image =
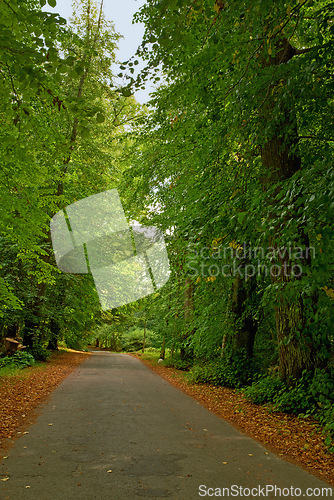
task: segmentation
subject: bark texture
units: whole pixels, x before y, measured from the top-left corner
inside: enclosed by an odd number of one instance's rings
[[[287,296],[286,291],[293,280],[301,278],[293,276],[292,270],[293,262],[287,256],[279,258],[277,263],[281,270],[280,274],[271,278],[279,286],[276,298],[275,316],[279,349],[279,372],[281,379],[288,381],[300,377],[303,371],[312,369],[315,360],[314,349],[311,342],[306,343],[303,338],[306,320],[304,306],[301,295],[293,300]],[[281,81],[273,81],[268,90],[268,96],[261,112],[264,120],[268,121],[278,103],[280,103],[280,110],[282,118],[281,123],[273,135],[261,147],[261,156],[264,173],[262,182],[264,189],[270,188],[276,183],[291,178],[301,167],[301,159],[297,150],[298,135],[296,114],[294,108],[288,104],[282,104],[281,92],[287,82]],[[261,63],[264,67],[277,66],[287,63],[297,52],[287,39],[283,38],[276,43],[276,55]],[[281,242],[274,236],[268,244],[272,247],[277,248],[281,246]],[[308,263],[305,259],[300,262],[301,267],[304,271]],[[308,245],[307,237],[304,236],[303,244]],[[293,217],[294,213],[287,215],[287,220]],[[300,235],[304,234],[303,228],[300,228]],[[296,242],[297,247],[301,242]]]

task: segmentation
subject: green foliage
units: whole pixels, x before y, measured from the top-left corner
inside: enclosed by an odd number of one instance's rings
[[[262,377],[257,380],[251,385],[243,389],[242,390],[243,394],[251,401],[256,404],[263,404],[269,402],[273,402],[277,395],[286,385],[277,377],[269,376],[265,376],[267,377]]]
[[[214,361],[209,362],[202,365],[197,365],[193,366],[190,372],[192,381],[196,383],[207,383],[234,388],[240,388],[250,384],[256,375],[259,368],[255,360],[247,358],[246,354],[241,351],[240,353],[232,354]]]
[[[280,368],[288,367],[285,377],[301,377],[302,369],[328,361],[333,349],[333,315],[331,311],[333,268],[333,229],[332,210],[333,174],[332,69],[329,64],[334,41],[328,1],[300,2],[288,7],[280,0],[273,7],[263,2],[215,5],[206,0],[190,7],[184,0],[177,2],[148,2],[137,15],[137,19],[145,24],[144,42],[139,51],[149,64],[145,71],[155,75],[160,62],[166,82],[155,91],[150,113],[144,126],[138,129],[133,146],[133,161],[123,180],[132,186],[131,201],[142,209],[142,221],[155,223],[169,234],[168,247],[172,270],[170,282],[160,294],[156,309],[168,345],[177,349],[186,343],[200,360],[209,360],[217,356],[223,341],[232,344],[245,323],[252,317],[257,327],[255,350],[260,353],[264,368],[282,358],[283,344],[291,356]],[[301,279],[272,279],[269,274],[256,277],[256,286],[239,302],[244,306],[231,313],[233,276],[208,276],[208,269],[228,264],[234,260],[214,257],[214,247],[242,246],[244,241],[252,248],[285,247],[312,247],[316,251],[307,262],[301,258],[275,259],[267,255],[246,259],[243,265],[266,266],[300,263],[304,269]],[[184,283],[188,275],[193,279],[193,317],[190,325],[185,319]],[[316,356],[297,366],[302,353],[311,352],[310,343]],[[239,287],[247,292],[247,282]],[[268,162],[268,149],[273,156]],[[297,160],[292,168],[291,157]]]
[[[121,341],[121,333],[115,324],[103,324],[94,329],[92,334],[92,338],[98,340],[101,348],[105,347],[113,351],[120,351],[122,346]]]
[[[325,437],[324,441],[330,452],[334,454],[334,406],[333,402],[329,402],[317,413],[317,418],[323,427],[323,433]]]
[[[128,352],[133,352],[142,350],[143,346],[144,336],[144,329],[136,327],[127,331],[127,332],[123,334],[122,339],[122,350]],[[159,343],[159,337],[153,330],[146,329],[145,342],[145,347],[158,347]]]
[[[334,371],[333,360],[329,370],[319,369],[316,370],[312,379],[309,390],[313,399],[316,403],[316,408],[315,413],[316,417],[322,425],[325,438],[325,443],[333,454],[334,452]]]
[[[63,336],[64,340],[63,343],[65,347],[76,350],[83,350],[86,348],[88,341],[87,343],[87,338],[84,334],[78,335],[78,332],[67,331],[69,330],[63,332]]]
[[[31,347],[27,348],[26,352],[33,356],[34,359],[40,361],[46,361],[50,356],[50,351],[48,351],[43,345],[36,343]]]
[[[294,383],[287,384],[282,381],[276,376],[270,376],[262,377],[257,380],[250,386],[242,390],[243,394],[251,401],[256,404],[270,403],[272,410],[285,412],[306,417],[311,416],[319,421],[322,425],[325,438],[325,443],[328,447],[330,451],[334,452],[334,427],[333,423],[334,409],[334,377],[329,371],[325,371],[321,369],[317,369],[313,375],[309,373],[305,372],[300,380],[295,380]]]
[[[178,354],[173,354],[175,355],[169,357],[164,360],[164,366],[169,367],[173,367],[180,370],[186,371],[190,370],[192,366],[192,362],[188,359],[181,359],[180,355]]]
[[[24,351],[20,352],[17,352],[14,354],[10,356],[6,356],[2,358],[0,358],[0,368],[9,367],[25,368],[26,367],[31,366],[35,363],[35,359],[33,355],[31,353]]]
[[[68,24],[56,14],[40,10],[45,2],[11,0],[1,4],[0,65],[2,77],[0,87],[0,136],[2,147],[0,153],[0,194],[2,202],[0,213],[0,317],[4,331],[16,323],[17,329],[24,328],[24,344],[30,346],[63,340],[72,348],[87,345],[89,333],[102,316],[92,277],[60,273],[55,265],[50,236],[50,218],[63,207],[87,196],[115,187],[122,175],[121,153],[126,142],[119,143],[126,127],[141,114],[141,108],[133,99],[122,96],[112,85],[111,63],[116,59],[114,53],[119,36],[111,23],[106,20],[96,1],[75,1],[72,22]]]
[[[311,414],[314,410],[314,404],[315,402],[309,389],[310,381],[310,377],[305,374],[303,378],[297,381],[293,381],[288,385],[284,385],[282,389],[279,390],[273,400],[273,406],[275,410],[298,415],[299,414]]]

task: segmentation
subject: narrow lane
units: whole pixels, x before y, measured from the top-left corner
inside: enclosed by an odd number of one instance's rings
[[[151,371],[136,359],[124,354],[96,352],[56,389],[29,432],[17,440],[1,466],[1,478],[10,478],[0,482],[0,500],[19,500],[23,499],[44,500],[82,499],[89,500],[112,500],[166,498],[188,500],[221,496],[236,498],[326,498],[325,488],[329,486],[298,467],[284,461],[268,451],[257,442],[239,432],[223,420],[215,416],[194,400]],[[310,496],[308,488],[317,488]]]

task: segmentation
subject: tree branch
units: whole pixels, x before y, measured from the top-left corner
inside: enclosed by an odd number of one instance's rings
[[[300,49],[295,49],[295,51],[294,55],[298,55],[307,53],[314,49],[315,48],[317,47],[308,47],[310,48]]]

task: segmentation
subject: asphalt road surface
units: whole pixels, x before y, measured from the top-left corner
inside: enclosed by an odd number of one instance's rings
[[[54,391],[49,401],[43,408],[39,417],[28,433],[17,439],[1,466],[1,478],[10,478],[0,482],[0,499],[66,500],[70,499],[99,500],[156,499],[165,498],[185,500],[222,497],[237,498],[331,498],[329,486],[298,467],[284,461],[210,412],[194,400],[151,371],[136,359],[124,354],[95,352]]]

